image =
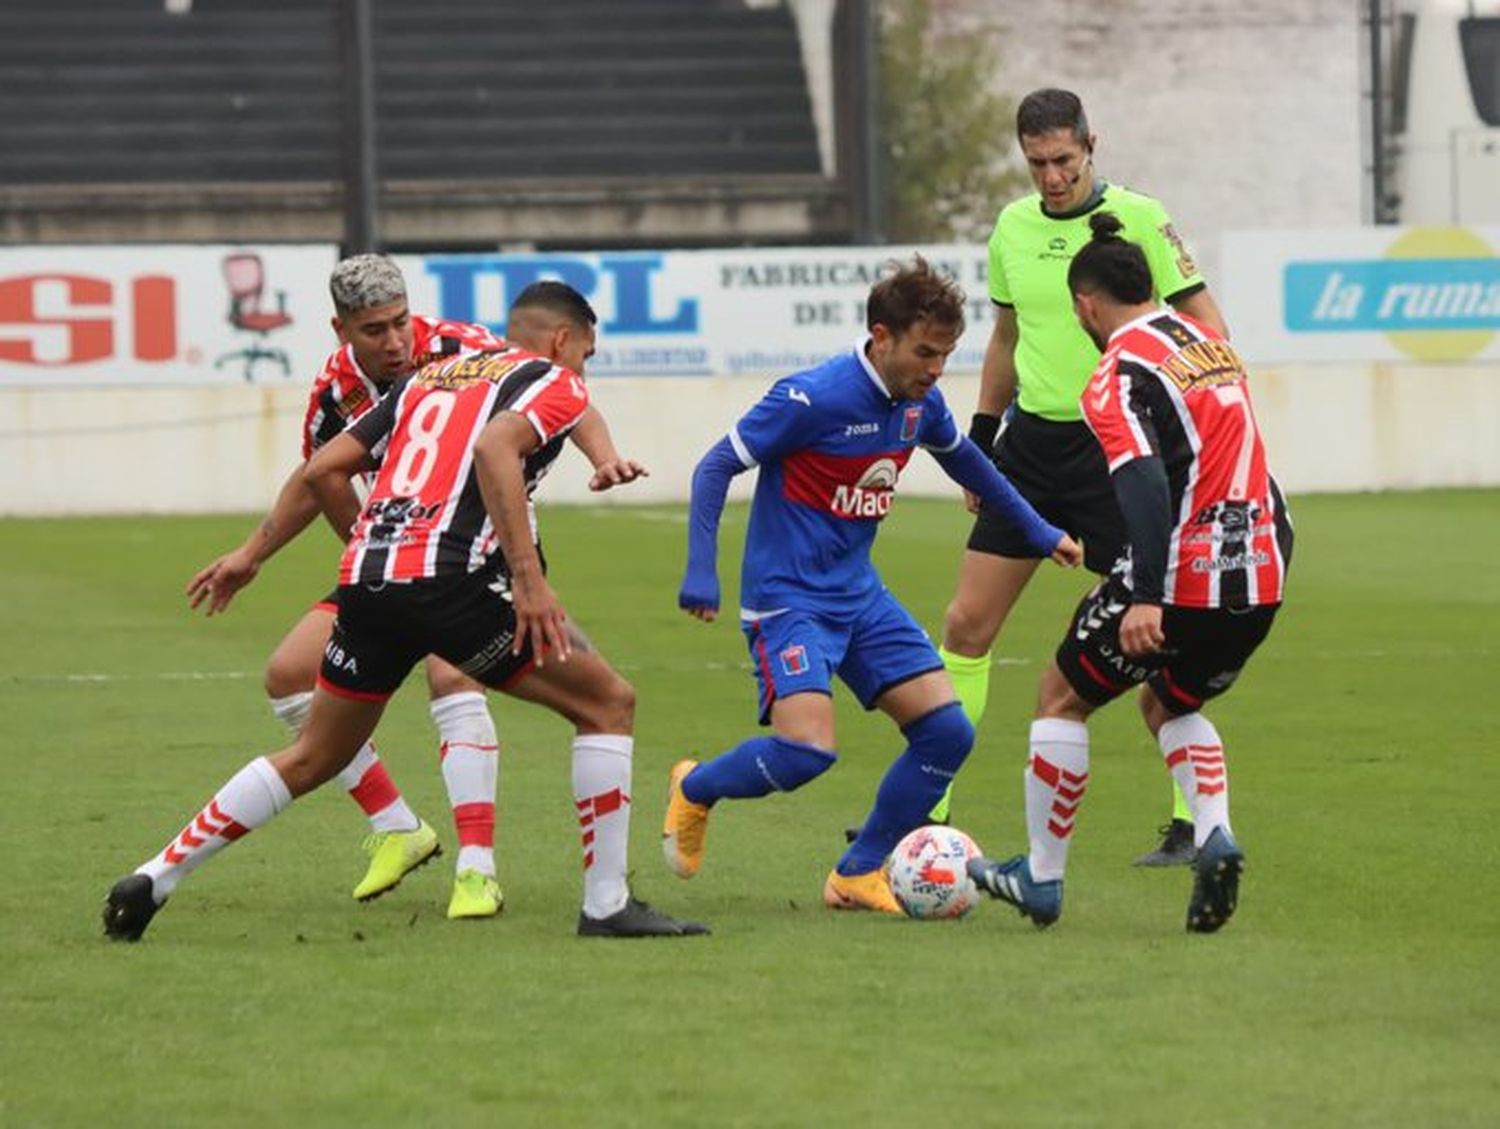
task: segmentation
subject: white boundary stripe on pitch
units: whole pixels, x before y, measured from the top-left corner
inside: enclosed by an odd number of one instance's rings
[[[233,681],[259,677],[259,672],[233,671],[216,672],[164,672],[141,674],[99,673],[78,673],[19,675],[6,679],[12,682],[54,682],[90,684],[135,681]]]

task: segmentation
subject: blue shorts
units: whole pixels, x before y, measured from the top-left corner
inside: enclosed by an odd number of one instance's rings
[[[809,691],[831,695],[831,680],[835,672],[867,710],[890,688],[944,666],[927,634],[888,590],[884,590],[850,621],[841,621],[794,609],[743,624],[759,688],[759,719],[767,725],[774,700]]]

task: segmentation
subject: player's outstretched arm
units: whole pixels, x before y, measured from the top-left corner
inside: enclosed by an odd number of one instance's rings
[[[305,464],[302,473],[303,484],[314,501],[315,509],[321,511],[341,540],[347,541],[360,509],[358,498],[352,487],[352,480],[356,475],[372,469],[375,465],[368,448],[350,431],[345,431],[320,447]]]
[[[486,424],[474,446],[474,467],[485,508],[495,531],[510,574],[512,605],[517,619],[513,653],[520,653],[529,637],[535,663],[542,666],[548,653],[565,662],[570,655],[571,643],[563,609],[545,577],[531,531],[527,510],[523,460],[540,446],[537,432],[524,416],[504,410]]]
[[[690,506],[688,556],[684,578],[678,596],[679,607],[701,621],[712,622],[717,616],[720,603],[720,592],[717,574],[717,532],[730,483],[734,476],[747,469],[727,436],[718,441],[697,464],[692,481]]]
[[[267,560],[306,528],[319,513],[318,503],[303,480],[303,466],[299,465],[284,482],[269,513],[241,545],[198,571],[185,586],[185,593],[193,610],[205,605],[206,614],[210,616],[227,608],[238,591],[250,583]]]
[[[596,492],[603,492],[615,486],[627,484],[639,478],[649,476],[649,471],[637,461],[622,457],[615,447],[607,422],[596,406],[590,404],[570,434],[571,440],[589,460],[595,471],[589,482],[589,490]]]
[[[957,447],[949,452],[932,452],[946,474],[966,490],[978,495],[998,516],[1019,528],[1038,555],[1048,557],[1060,564],[1071,567],[1081,562],[1082,552],[1076,542],[1062,530],[1045,521],[971,440],[962,437]]]

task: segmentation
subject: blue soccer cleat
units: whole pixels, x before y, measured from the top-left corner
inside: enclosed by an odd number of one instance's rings
[[[1191,932],[1208,933],[1217,932],[1232,916],[1236,910],[1239,880],[1245,864],[1245,856],[1226,829],[1222,826],[1216,828],[1198,851],[1193,889],[1188,909],[1186,927]]]
[[[979,888],[991,896],[1015,906],[1022,915],[1031,919],[1041,929],[1056,922],[1061,915],[1063,884],[1061,879],[1038,882],[1032,878],[1027,857],[1019,854],[1005,863],[982,857],[969,860],[966,871]]]

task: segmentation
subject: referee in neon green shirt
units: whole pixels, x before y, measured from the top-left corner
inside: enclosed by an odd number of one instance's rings
[[[1124,530],[1103,453],[1081,417],[1080,397],[1100,354],[1074,316],[1066,275],[1074,254],[1090,240],[1089,215],[1104,208],[1123,222],[1123,235],[1144,249],[1159,296],[1181,312],[1228,334],[1220,312],[1160,201],[1100,179],[1092,162],[1096,143],[1079,97],[1068,91],[1043,88],[1024,97],[1017,110],[1017,133],[1036,191],[1002,209],[989,242],[989,294],[998,311],[983,363],[979,399],[970,434],[1041,515],[1083,542],[1089,570],[1106,575],[1125,548]],[[992,644],[1039,562],[1007,526],[987,515],[970,496],[969,508],[978,515],[962,561],[957,588],[945,616],[942,657],[970,720],[977,726],[987,700]],[[1136,861],[1142,865],[1186,864],[1193,860],[1191,812],[1178,793],[1172,822],[1163,829],[1161,846]],[[933,818],[946,818],[946,796]]]

